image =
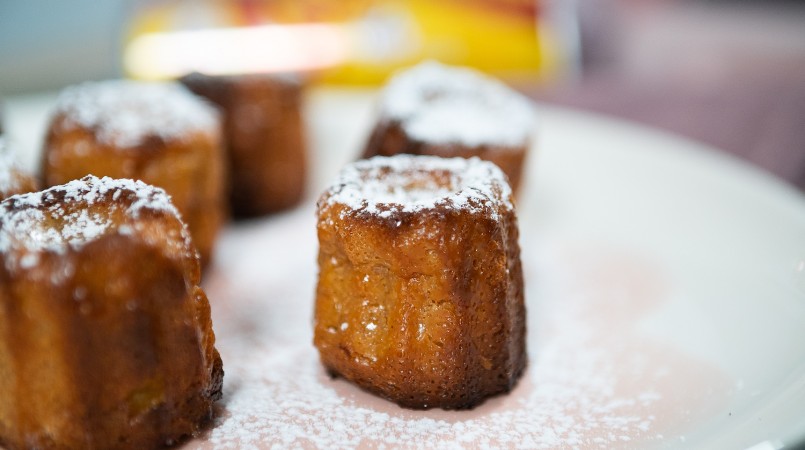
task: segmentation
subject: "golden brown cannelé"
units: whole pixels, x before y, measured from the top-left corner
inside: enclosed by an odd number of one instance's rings
[[[380,155],[389,156],[402,153],[448,157],[477,157],[497,164],[507,176],[515,193],[520,186],[525,157],[534,138],[533,110],[526,99],[497,80],[467,68],[447,66],[430,61],[398,73],[387,84],[378,101],[379,117],[363,153],[364,158]]]
[[[526,365],[525,342],[525,307],[517,221],[510,188],[502,172],[494,165],[476,158],[440,158],[428,156],[399,155],[392,157],[377,157],[348,165],[318,201],[319,276],[316,294],[314,340],[324,366],[333,374],[341,376],[365,389],[409,408],[439,407],[449,409],[473,407],[490,396],[511,390]]]
[[[134,449],[159,447],[196,433],[212,415],[214,401],[220,398],[223,375],[221,359],[215,347],[208,300],[200,287],[200,263],[187,230],[165,192],[141,182],[88,177],[39,192],[13,196],[0,203],[0,408],[0,446],[12,449]]]
[[[210,261],[216,237],[227,215],[225,158],[222,143],[220,117],[213,107],[177,83],[149,83],[119,80],[85,83],[67,88],[61,93],[47,133],[42,167],[45,186],[57,185],[89,175],[137,179],[162,188],[169,194],[189,228],[193,240],[205,265]]]

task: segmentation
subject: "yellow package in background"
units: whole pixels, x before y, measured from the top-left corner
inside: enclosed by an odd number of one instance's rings
[[[179,71],[201,70],[225,73],[256,71],[300,71],[326,83],[361,85],[377,85],[383,83],[391,72],[426,59],[434,59],[449,64],[471,66],[513,82],[527,82],[551,80],[564,76],[572,70],[573,55],[563,33],[539,0],[339,0],[209,0],[192,2],[183,1],[146,3],[132,19],[127,41],[131,43],[144,36],[157,35],[162,37],[188,30],[213,29],[287,28],[287,33],[299,32],[283,40],[268,38],[258,47],[259,55],[254,65],[225,63],[232,52],[225,53],[219,68],[214,61],[185,61],[180,68],[160,68],[160,62],[186,58],[194,52],[177,50],[177,55],[156,56],[169,46],[154,43],[152,51],[138,51],[134,63],[127,60],[126,72],[136,78],[160,79],[177,76]],[[319,60],[292,58],[283,46],[291,48],[298,54],[308,49],[310,54],[321,53]],[[214,51],[199,52],[198,58],[214,58]],[[302,42],[320,35],[319,42]]]
[[[355,33],[359,38],[352,57],[342,65],[326,72],[324,79],[347,83],[372,84],[381,82],[395,69],[413,64],[423,59],[434,59],[451,64],[471,66],[505,78],[542,79],[557,77],[565,68],[558,43],[552,42],[551,33],[538,27],[549,27],[546,21],[541,21],[536,2],[525,0],[439,0],[380,1],[371,7],[356,26],[364,29]]]

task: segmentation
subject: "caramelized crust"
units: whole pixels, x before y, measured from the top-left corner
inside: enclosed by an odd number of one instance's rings
[[[332,374],[342,376],[367,390],[410,408],[470,408],[492,395],[510,391],[525,366],[525,313],[516,216],[508,186],[498,168],[475,158],[471,160],[397,156],[360,162],[350,176],[344,176],[320,198],[318,215],[319,275],[316,297],[314,341],[324,365]],[[466,171],[483,170],[472,181]]]
[[[115,178],[139,179],[164,189],[172,198],[189,229],[196,247],[200,253],[202,264],[206,265],[211,259],[216,236],[226,219],[225,164],[219,120],[214,110],[180,86],[155,93],[149,92],[150,87],[131,82],[105,82],[74,87],[64,93],[47,132],[42,169],[43,182],[47,186],[58,185],[90,174]]]
[[[38,193],[12,197],[0,203],[0,325],[0,407],[0,444],[9,448],[63,448],[72,449],[151,448],[169,444],[196,432],[211,417],[213,401],[220,398],[223,373],[220,357],[215,348],[208,300],[200,287],[200,264],[185,228],[164,192],[141,183],[90,177]]]
[[[179,80],[195,93],[208,99],[222,109],[229,164],[230,204],[233,215],[240,217],[258,216],[295,206],[301,200],[304,190],[306,174],[306,153],[301,112],[301,83],[289,77],[263,74],[228,76],[211,76],[194,73]]]

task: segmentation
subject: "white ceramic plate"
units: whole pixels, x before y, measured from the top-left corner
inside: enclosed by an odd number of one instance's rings
[[[528,162],[528,176],[518,204],[527,290],[530,366],[512,393],[492,399],[471,411],[409,411],[365,393],[341,380],[332,380],[323,373],[312,345],[311,317],[316,274],[315,197],[343,164],[356,156],[372,122],[372,95],[364,92],[320,91],[312,93],[308,107],[313,161],[310,195],[305,205],[289,213],[231,226],[221,238],[215,265],[205,281],[226,373],[222,414],[208,434],[187,443],[185,448],[370,447],[678,448],[777,448],[799,442],[805,435],[805,198],[794,190],[723,155],[686,140],[601,117],[546,107],[540,108],[539,141]],[[47,101],[36,99],[11,100],[8,127],[23,142],[36,143]]]

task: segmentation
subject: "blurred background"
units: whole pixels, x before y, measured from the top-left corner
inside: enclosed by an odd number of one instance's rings
[[[312,85],[379,87],[392,71],[428,58],[475,67],[501,78],[539,101],[619,116],[680,134],[727,151],[805,190],[805,2],[764,0],[375,0],[194,0],[16,1],[0,0],[0,95],[7,98],[52,91],[77,82],[110,78],[171,79],[195,69],[209,73],[298,72]]]

